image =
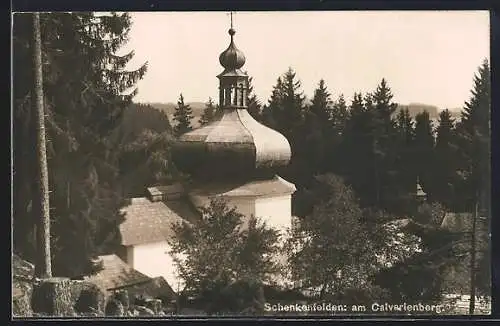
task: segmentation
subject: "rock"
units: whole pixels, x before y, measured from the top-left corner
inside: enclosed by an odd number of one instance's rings
[[[73,306],[72,293],[72,281],[68,278],[51,277],[53,278],[42,279],[33,287],[32,306],[34,312],[46,314],[50,316],[72,316],[74,311]]]
[[[114,292],[112,296],[113,299],[118,301],[122,304],[124,309],[127,310],[129,309],[130,303],[128,292],[123,290],[119,290],[115,292]]]
[[[13,316],[20,317],[27,317],[31,316],[33,312],[31,306],[31,300],[33,289],[32,285],[27,282],[21,282],[14,280],[13,283],[12,312]]]
[[[162,309],[162,301],[159,299],[147,299],[145,303],[145,307],[152,310],[155,313],[153,314],[158,314]]]
[[[123,304],[119,301],[115,299],[111,299],[107,304],[105,310],[105,315],[108,316],[124,316],[126,311],[124,308]]]
[[[85,281],[72,281],[73,300],[73,304],[75,311],[82,314],[87,313],[96,313],[102,315],[104,314],[106,296],[105,292],[101,289],[95,284]]]
[[[33,312],[31,306],[31,302],[35,270],[34,265],[24,260],[17,255],[13,254],[12,257],[12,273],[13,278],[12,283],[12,310],[13,316],[22,317],[32,316]]]
[[[152,310],[143,306],[141,306],[137,305],[136,307],[135,305],[135,310],[137,311],[139,316],[153,316],[156,314]]]

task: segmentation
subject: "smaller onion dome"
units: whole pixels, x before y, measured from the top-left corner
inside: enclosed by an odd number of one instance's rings
[[[231,37],[231,41],[227,49],[220,54],[219,59],[220,64],[224,67],[226,71],[231,71],[239,69],[245,64],[246,59],[242,51],[237,48],[234,43],[233,37],[236,32],[232,27],[228,32]]]

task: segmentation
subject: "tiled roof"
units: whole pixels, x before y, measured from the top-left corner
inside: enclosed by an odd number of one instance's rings
[[[445,214],[442,222],[441,227],[447,229],[451,231],[466,231],[471,229],[472,213],[457,213],[449,212]]]
[[[101,288],[101,289],[110,290],[118,288],[131,286],[137,284],[147,282],[152,279],[139,272],[128,265],[116,255],[112,254],[98,257],[103,260],[103,269],[96,274],[85,278],[87,280],[95,284]]]
[[[173,299],[177,296],[175,292],[164,278],[160,276],[152,279],[148,282],[131,287],[127,289],[129,296],[140,295],[147,297],[154,298],[166,298]]]
[[[130,204],[121,209],[125,216],[125,220],[120,226],[120,230],[122,238],[122,245],[127,246],[160,241],[169,239],[173,235],[172,224],[184,221],[191,221],[197,214],[194,208],[191,208],[189,204],[181,200],[169,201],[165,202],[159,201],[152,202],[147,198],[134,198],[130,200]]]
[[[194,187],[193,195],[207,195],[209,196],[214,194],[231,197],[242,197],[249,196],[253,197],[257,196],[264,197],[287,194],[291,194],[296,191],[295,185],[285,180],[278,176],[276,176],[271,180],[259,180],[246,183],[242,185],[241,184],[229,185],[217,185],[213,184],[207,185],[203,185],[199,187]]]

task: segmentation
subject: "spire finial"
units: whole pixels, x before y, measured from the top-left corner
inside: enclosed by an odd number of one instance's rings
[[[230,17],[230,28],[228,32],[231,37],[232,40],[234,33],[235,35],[235,31],[233,27],[233,13],[232,11],[229,13]]]

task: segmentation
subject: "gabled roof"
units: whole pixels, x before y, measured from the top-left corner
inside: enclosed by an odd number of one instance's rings
[[[147,198],[144,197],[140,198],[133,198],[128,205],[122,208],[125,220],[120,226],[120,230],[122,239],[122,245],[128,246],[167,240],[173,236],[172,225],[185,221],[190,222],[197,216],[197,212],[189,204],[182,200],[166,201],[152,201]]]
[[[472,227],[472,221],[473,217],[471,213],[463,212],[465,213],[459,213],[449,212],[445,214],[442,222],[441,227],[448,230],[456,232],[469,231]]]
[[[102,289],[109,290],[140,284],[150,281],[151,278],[134,269],[128,265],[115,254],[99,256],[103,263],[103,269],[96,274],[85,278],[88,281],[95,284]]]
[[[234,185],[222,184],[219,185],[215,184],[200,185],[199,187],[194,187],[193,191],[191,194],[195,196],[209,196],[215,194],[220,196],[235,197],[265,197],[289,194],[291,194],[296,191],[295,185],[287,181],[276,175],[272,180],[258,180],[249,182],[242,184],[232,184]]]
[[[176,298],[177,294],[175,292],[164,278],[160,276],[152,279],[148,282],[139,284],[131,287],[127,289],[129,296],[141,296],[153,298],[165,298],[172,299]]]

